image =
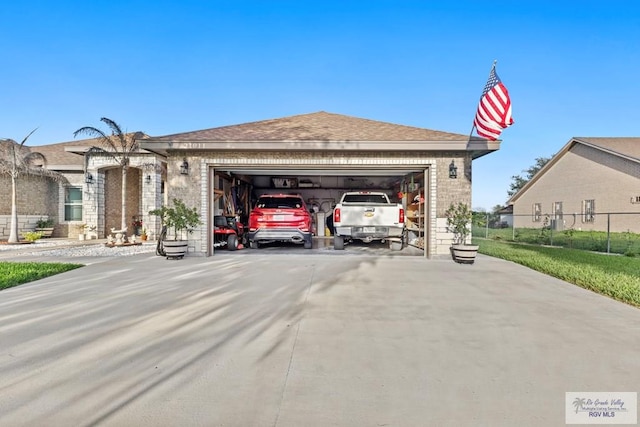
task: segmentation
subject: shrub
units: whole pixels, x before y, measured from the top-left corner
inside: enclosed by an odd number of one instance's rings
[[[460,202],[457,205],[452,203],[445,213],[447,221],[447,229],[454,234],[454,244],[465,244],[471,231],[469,227],[473,217],[473,213],[467,204]]]
[[[23,236],[25,240],[30,242],[34,242],[42,238],[43,234],[40,232],[32,231],[28,231],[23,234]]]
[[[54,227],[54,220],[51,218],[44,218],[40,217],[36,223],[36,228],[50,228]]]

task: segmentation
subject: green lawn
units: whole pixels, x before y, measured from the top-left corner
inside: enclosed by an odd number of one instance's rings
[[[4,289],[47,277],[75,269],[84,266],[80,264],[46,263],[24,262],[0,262],[0,289]]]
[[[475,239],[474,242],[480,246],[480,253],[515,262],[541,272],[634,306],[640,307],[640,258],[616,255],[601,254],[566,248],[554,248],[481,239]]]
[[[538,228],[519,228],[487,229],[483,227],[473,226],[473,237],[485,238],[501,241],[505,241],[557,246],[569,248],[600,252],[607,252],[607,241],[609,237],[609,252],[621,254],[640,254],[640,234],[628,232],[611,232],[608,237],[606,232],[600,231],[582,231],[570,229],[560,231]]]

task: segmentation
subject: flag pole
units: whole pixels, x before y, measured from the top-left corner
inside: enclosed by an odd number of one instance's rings
[[[469,141],[471,140],[473,132],[475,128],[475,119],[474,122],[470,131],[469,137]],[[492,70],[493,72],[495,68],[497,63],[497,60],[494,60],[490,71],[489,78],[490,78]],[[482,93],[480,99],[481,99],[484,94],[484,93]],[[484,90],[482,91],[484,92]]]

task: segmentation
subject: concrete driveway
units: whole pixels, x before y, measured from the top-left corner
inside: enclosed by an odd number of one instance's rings
[[[640,383],[640,310],[508,262],[481,256],[473,266],[455,264],[449,259],[357,255],[327,256],[316,254],[244,254],[240,251],[207,258],[189,257],[176,262],[151,255],[95,259],[87,267],[0,292],[0,426],[453,426],[564,426],[565,391],[638,391]]]

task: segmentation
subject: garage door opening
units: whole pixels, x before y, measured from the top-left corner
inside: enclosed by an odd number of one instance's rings
[[[406,213],[405,221],[406,229],[403,239],[403,255],[428,256],[427,231],[429,227],[428,200],[425,190],[429,169],[426,165],[424,169],[409,168],[349,170],[277,169],[245,169],[218,167],[210,169],[210,231],[209,254],[232,249],[236,238],[240,248],[249,246],[245,239],[248,227],[249,215],[258,197],[264,194],[300,194],[305,201],[313,219],[313,237],[315,253],[335,254],[340,251],[333,251],[333,231],[330,226],[333,209],[345,192],[358,191],[380,191],[386,193],[392,203],[401,203]],[[374,241],[367,245],[354,241],[352,246],[345,249],[364,252],[370,249],[384,255],[389,245]],[[234,226],[237,238],[222,235],[221,228],[227,221]],[[274,252],[286,252],[287,244],[275,244],[268,247]]]

